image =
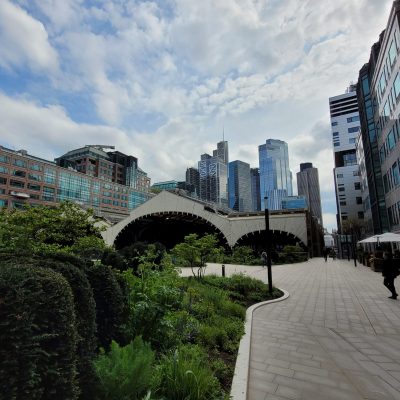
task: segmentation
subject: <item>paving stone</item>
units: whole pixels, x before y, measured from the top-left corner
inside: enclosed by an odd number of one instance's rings
[[[295,399],[320,400],[379,400],[400,399],[400,303],[387,299],[387,289],[383,286],[381,275],[363,266],[355,267],[346,260],[331,260],[326,264],[322,258],[315,258],[305,263],[290,265],[273,266],[273,277],[274,285],[288,291],[291,295],[287,300],[259,307],[253,312],[253,328],[251,344],[249,383],[247,400],[291,400]],[[226,265],[226,272],[242,271],[252,276],[266,280],[266,275],[259,267],[243,267]],[[208,265],[207,273],[213,273],[213,265]],[[220,274],[220,265],[216,265],[214,271]]]

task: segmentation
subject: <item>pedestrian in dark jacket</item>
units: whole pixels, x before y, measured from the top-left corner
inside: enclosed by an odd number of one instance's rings
[[[389,289],[392,294],[393,295],[388,297],[392,299],[397,299],[398,295],[394,283],[395,278],[399,275],[399,268],[397,264],[397,260],[393,259],[392,253],[388,252],[384,254],[384,259],[382,267],[382,274],[384,278],[383,284]]]

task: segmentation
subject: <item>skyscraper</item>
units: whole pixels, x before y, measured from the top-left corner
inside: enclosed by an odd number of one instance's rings
[[[228,182],[229,204],[229,208],[240,212],[245,211],[252,211],[251,187],[250,170],[250,165],[242,161],[237,160],[229,163],[229,177]]]
[[[201,160],[198,162],[200,194],[200,199],[216,203],[224,207],[228,207],[228,169],[227,165],[228,155],[228,143],[224,141],[217,144],[217,149],[213,151],[213,156],[206,154],[201,155]]]
[[[400,47],[399,27],[400,21],[400,1],[394,1],[386,28],[380,35],[378,42],[372,45],[369,62],[360,69],[357,89],[357,93],[360,110],[361,132],[360,145],[363,149],[363,155],[359,154],[365,163],[363,186],[363,191],[366,213],[366,235],[377,234],[389,231],[400,233],[400,102],[400,59],[399,55]]]
[[[270,209],[275,210],[281,209],[281,202],[283,197],[292,196],[292,176],[289,167],[288,146],[286,142],[274,139],[268,139],[265,144],[259,146],[259,161],[260,183],[260,199],[261,207],[263,210],[266,206]],[[268,197],[267,206],[264,202],[264,197]]]
[[[199,186],[199,181],[200,181],[198,169],[191,167],[186,169],[186,174],[185,178],[186,189],[190,194],[195,196],[195,197],[199,196],[200,191]]]
[[[344,94],[329,98],[330,111],[334,154],[334,175],[337,209],[337,224],[339,232],[342,232],[344,221],[362,223],[364,219],[364,213],[361,192],[361,185],[356,155],[356,140],[360,129],[359,114],[355,85],[350,85]]]
[[[259,168],[251,168],[250,170],[251,180],[251,184],[252,206],[252,211],[257,211],[261,210],[260,193],[260,179]]]
[[[300,172],[296,173],[297,181],[298,195],[305,197],[311,215],[317,218],[321,226],[323,225],[322,216],[321,201],[319,181],[318,172],[317,168],[313,167],[312,163],[300,163]]]

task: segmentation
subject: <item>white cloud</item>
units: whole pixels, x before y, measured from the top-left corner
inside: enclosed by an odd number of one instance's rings
[[[48,35],[44,26],[41,22],[31,16],[23,9],[13,4],[7,0],[0,0],[0,66],[10,69],[14,67],[27,67],[36,71],[45,70],[56,72],[58,65],[58,60],[57,53],[49,42]]]

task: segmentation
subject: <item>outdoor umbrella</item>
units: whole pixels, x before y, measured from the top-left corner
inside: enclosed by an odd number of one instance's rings
[[[372,236],[368,238],[362,240],[357,243],[374,243],[393,242],[400,242],[400,234],[393,233],[389,232],[386,233]]]

